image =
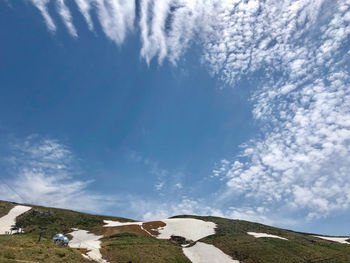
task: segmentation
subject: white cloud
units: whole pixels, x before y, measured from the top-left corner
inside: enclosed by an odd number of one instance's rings
[[[292,55],[294,41],[298,41],[303,35],[302,33],[308,32],[317,17],[320,7],[323,1],[278,1],[271,0],[263,2],[261,1],[249,0],[251,1],[222,1],[222,3],[217,9],[216,16],[216,20],[213,24],[212,29],[209,33],[210,41],[205,41],[205,46],[204,63],[209,66],[214,73],[220,75],[225,82],[236,83],[241,77],[256,71],[264,69],[268,75],[269,69],[276,70],[281,70],[281,60],[289,58],[285,55]]]
[[[37,136],[31,136],[26,139],[13,142],[10,156],[6,157],[6,166],[12,175],[6,180],[6,184],[1,184],[0,189],[0,194],[3,199],[40,205],[50,206],[73,209],[81,211],[98,212],[105,212],[106,208],[116,203],[116,199],[113,197],[91,192],[87,188],[91,181],[82,181],[74,179],[74,175],[80,172],[76,164],[76,159],[68,147],[55,140],[49,139],[42,139]]]
[[[169,172],[165,169],[163,169],[159,167],[158,162],[147,160],[145,164],[150,170],[149,169],[149,174],[156,177],[156,182],[154,186],[157,191],[159,191],[163,189],[166,184],[167,178],[168,180]]]
[[[76,29],[73,24],[72,19],[72,17],[70,11],[66,5],[65,4],[64,0],[57,0],[57,5],[58,11],[61,17],[69,32],[74,38],[78,37],[78,35]]]
[[[282,218],[270,218],[266,216],[270,211],[262,207],[244,207],[238,208],[230,207],[227,209],[220,209],[216,207],[210,206],[202,200],[196,200],[187,198],[183,198],[177,202],[174,201],[163,203],[159,201],[150,200],[146,201],[132,201],[130,206],[132,213],[136,213],[136,217],[138,217],[145,221],[159,220],[177,215],[190,215],[213,216],[227,218],[244,220],[263,223],[271,225],[287,226],[293,225],[297,222],[291,220],[282,222],[278,221]]]
[[[161,62],[167,54],[166,36],[165,27],[166,20],[170,7],[170,1],[168,0],[161,1],[149,0],[141,0],[140,4],[141,8],[140,25],[142,45],[141,54],[146,60],[147,64],[158,52],[159,56],[159,61]]]
[[[226,60],[219,67],[216,63],[218,54],[211,51],[213,68],[224,68],[223,78],[231,83],[238,76],[242,75],[241,69],[246,69],[248,74],[252,74],[266,63],[264,69],[268,77],[265,86],[260,87],[253,98],[255,104],[253,113],[256,119],[268,127],[262,140],[253,140],[249,143],[239,159],[239,166],[234,165],[238,160],[232,160],[232,165],[229,169],[227,163],[213,173],[217,175],[222,174],[227,181],[227,190],[223,197],[228,199],[238,195],[254,203],[291,212],[296,209],[310,219],[326,216],[333,212],[347,211],[350,207],[349,191],[350,179],[348,175],[350,171],[350,110],[349,73],[346,66],[350,58],[342,52],[342,46],[348,44],[347,40],[350,32],[350,27],[345,18],[350,6],[348,2],[340,1],[333,4],[327,3],[327,11],[318,16],[322,1],[284,3],[280,8],[269,6],[270,12],[265,14],[269,27],[262,31],[264,35],[274,35],[275,42],[273,46],[265,45],[257,45],[259,41],[251,37],[247,38],[246,47],[251,50],[252,58],[249,59],[249,67],[242,61],[232,64]],[[254,22],[245,22],[244,28],[254,26],[256,31],[258,26]],[[233,52],[237,58],[236,46],[233,50],[223,50],[224,55]],[[234,47],[237,42],[221,40]],[[277,68],[280,72],[280,76],[272,76]],[[241,30],[236,24],[234,31]],[[269,16],[277,18],[274,22]],[[301,20],[303,27],[298,27]],[[273,14],[278,11],[278,17]]]
[[[90,30],[94,30],[94,25],[90,13],[92,10],[96,11],[97,16],[103,31],[107,37],[119,45],[123,43],[128,31],[133,29],[135,17],[135,1],[123,0],[113,1],[115,0],[75,0],[79,10],[85,19]],[[72,20],[71,12],[63,0],[57,0],[57,10],[68,30],[73,37],[77,37],[77,32]],[[52,1],[48,0],[30,0],[40,11],[45,20],[47,26],[50,31],[56,31],[56,26],[48,11],[47,5]]]
[[[134,151],[131,151],[128,156],[129,159],[137,163],[138,163],[142,164],[147,172],[152,178],[155,182],[154,183],[154,188],[158,191],[164,190],[163,188],[166,186],[169,174],[169,171],[160,167],[159,166],[158,162],[153,160],[148,159]]]
[[[158,193],[161,196],[172,194],[173,196],[181,194],[181,189],[183,189],[183,185],[181,182],[185,176],[182,172],[169,170],[162,168],[158,161],[152,160],[141,155],[134,151],[131,151],[127,157],[134,162],[138,163],[144,166],[144,169],[150,177],[150,178],[154,183],[154,188]]]
[[[141,0],[139,6],[140,16],[136,22],[136,8],[135,1],[121,0],[75,0],[79,10],[87,22],[89,29],[93,31],[94,25],[90,13],[95,12],[106,36],[119,45],[122,44],[128,32],[134,30],[134,23],[138,22],[142,44],[141,55],[149,63],[151,59],[157,56],[160,63],[166,58],[175,63],[191,44],[195,42],[204,45],[205,49],[203,61],[211,70],[215,74],[220,74],[226,81],[233,82],[243,74],[256,70],[263,65],[270,67],[280,67],[280,58],[291,59],[291,57],[282,57],[287,50],[290,56],[293,45],[290,40],[298,40],[311,29],[317,18],[322,5],[327,0],[292,1],[283,1],[269,0],[264,2],[255,0],[244,1],[198,0],[167,0],[163,1],[149,0]],[[51,0],[31,0],[41,12],[50,30],[54,31],[56,27],[47,10],[47,5]],[[70,32],[74,32],[74,26],[71,21],[69,9],[60,0],[59,5],[65,8],[59,8],[59,13],[65,22]],[[289,65],[301,68],[303,59],[299,59]],[[332,15],[330,7],[326,15]],[[350,16],[345,13],[344,22]],[[335,37],[341,38],[340,30]],[[327,44],[322,49],[327,50]]]
[[[31,0],[31,1],[38,9],[41,13],[49,30],[52,32],[56,31],[56,26],[47,9],[47,6],[50,1],[51,0]]]
[[[126,36],[127,31],[132,29],[134,21],[135,15],[135,1],[123,0],[116,1],[112,0],[95,0],[87,2],[93,3],[96,8],[98,17],[103,30],[107,37],[114,41],[118,44],[122,44]]]
[[[175,186],[175,188],[180,189],[184,188],[182,187],[184,186],[180,183],[176,183]]]
[[[205,36],[211,25],[217,12],[215,7],[221,4],[219,0],[196,0],[192,1],[180,0],[167,0],[163,1],[149,0],[144,0],[140,1],[140,14],[139,21],[135,21],[136,17],[136,8],[135,1],[123,0],[75,0],[78,9],[84,18],[90,30],[94,30],[94,23],[91,17],[91,12],[96,12],[98,20],[106,36],[118,45],[123,43],[128,33],[133,31],[135,22],[139,27],[142,44],[141,51],[141,56],[145,59],[148,64],[154,57],[158,57],[158,62],[161,63],[167,57],[174,65],[180,57],[192,43],[196,41],[201,42],[200,35]],[[77,35],[69,9],[65,4],[64,0],[57,1],[58,12],[72,36],[76,37]],[[34,5],[40,10],[50,31],[56,31],[56,26],[47,9],[47,5],[52,1],[48,0],[31,0]]]
[[[148,0],[142,0],[140,6],[140,11],[141,15],[139,23],[141,32],[142,47],[141,52],[141,56],[149,63],[154,57],[158,56],[158,62],[161,64],[164,59],[168,58],[171,63],[176,64],[177,60],[183,55],[190,44],[200,40],[196,38],[203,34],[204,36],[209,28],[214,15],[211,11],[214,11],[214,6],[221,1],[206,0],[202,1],[196,0],[192,1],[178,0],[168,0],[164,1]]]
[[[142,209],[138,211],[139,215],[142,216],[142,219],[147,221],[152,220],[162,219],[177,215],[206,215],[223,216],[222,212],[216,209],[204,205],[200,202],[192,199],[185,198],[177,202],[171,202],[163,203],[155,201],[141,201],[141,205],[138,201],[132,205],[132,209],[136,209],[136,207],[142,207]]]
[[[76,3],[79,9],[79,10],[85,19],[89,29],[90,30],[92,31],[94,28],[94,26],[90,15],[91,5],[91,1],[87,0],[75,0]]]
[[[164,186],[164,182],[159,182],[154,185],[156,186],[154,186],[157,191],[163,190],[162,189]]]

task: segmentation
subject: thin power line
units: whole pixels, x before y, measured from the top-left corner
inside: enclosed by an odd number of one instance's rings
[[[0,177],[0,181],[4,184],[19,197],[21,198],[19,199],[23,200],[21,201],[25,203],[29,203],[31,202],[27,202],[27,200],[22,196],[14,189],[8,184]]]

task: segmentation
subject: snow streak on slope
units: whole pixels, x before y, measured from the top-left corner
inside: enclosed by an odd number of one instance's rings
[[[123,226],[136,225],[140,225],[140,226],[144,223],[142,222],[122,222],[110,220],[104,220],[105,225],[103,226],[106,227],[114,227]]]
[[[12,226],[16,224],[16,218],[20,215],[26,212],[31,209],[31,207],[19,205],[17,205],[10,210],[8,214],[0,218],[0,235],[5,234],[10,231],[11,227]]]
[[[254,236],[256,238],[265,238],[263,237],[271,238],[275,238],[284,240],[288,240],[288,239],[278,236],[265,233],[248,232],[247,232],[247,234]]]
[[[183,251],[186,256],[187,257],[194,263],[239,263],[239,261],[238,260],[234,260],[229,256],[224,253],[219,249],[212,245],[201,242],[197,242],[196,244],[190,247],[183,248]]]
[[[350,237],[339,237],[323,236],[315,236],[315,237],[326,240],[336,242],[343,244],[349,244],[350,246],[349,238],[350,240]]]
[[[90,260],[92,260],[101,263],[107,263],[109,262],[103,259],[100,250],[101,246],[101,242],[100,239],[104,236],[98,236],[85,230],[79,230],[77,229],[70,233],[69,233],[73,238],[69,243],[69,247],[74,248],[81,248],[86,249],[89,251],[85,254],[83,254],[84,257]]]

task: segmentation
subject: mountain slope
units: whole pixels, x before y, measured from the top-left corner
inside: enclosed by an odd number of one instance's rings
[[[195,218],[199,218],[203,220],[211,221],[217,224],[216,234],[205,238],[201,241],[214,245],[219,248],[227,254],[245,263],[261,262],[262,263],[279,262],[283,263],[294,262],[350,262],[350,245],[346,244],[341,244],[317,238],[310,234],[301,233],[268,226],[261,224],[239,220],[235,220],[213,217],[203,217],[189,216]],[[275,238],[256,238],[246,233],[249,232],[267,233],[288,239],[287,241]],[[188,216],[179,216],[183,218]]]
[[[198,248],[207,251],[211,245],[229,262],[260,263],[283,262],[350,262],[350,245],[321,239],[309,234],[305,234],[240,220],[234,220],[215,217],[205,217],[185,215],[162,221],[143,223],[123,218],[91,215],[68,210],[29,205],[31,209],[16,218],[16,225],[23,228],[26,233],[19,235],[0,235],[0,262],[15,262],[21,260],[36,262],[91,262],[86,257],[88,251],[84,248],[84,241],[80,241],[82,249],[76,249],[55,245],[52,240],[52,236],[57,233],[62,233],[74,239],[74,229],[101,236],[93,248],[103,255],[100,262],[125,262],[142,263],[149,262],[190,263],[189,255]],[[0,217],[6,215],[16,204],[0,200]],[[194,254],[191,259],[193,263],[202,262],[214,263],[215,259],[202,259]],[[264,237],[257,238],[247,232],[253,232],[261,235],[270,234],[281,238]],[[210,229],[212,223],[216,224],[215,230],[212,234]],[[43,234],[39,243],[38,239],[41,232]],[[108,226],[104,220],[112,223]],[[157,239],[161,236],[168,239]],[[213,252],[206,252],[209,256]],[[200,232],[195,235],[191,232]],[[130,222],[125,224],[119,222]],[[178,233],[186,237],[181,237]],[[176,235],[171,237],[172,233]]]

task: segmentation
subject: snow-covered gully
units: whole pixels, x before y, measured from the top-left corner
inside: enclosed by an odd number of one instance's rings
[[[18,206],[13,207],[8,213],[8,214],[0,218],[0,234],[2,235],[10,232],[12,226],[16,224],[16,218],[22,214],[30,210],[32,208],[28,206],[16,205]]]
[[[201,242],[196,242],[196,244],[190,247],[185,247],[183,248],[183,252],[186,256],[193,263],[239,263],[239,261],[238,260],[234,260],[229,256],[224,253],[219,249],[212,245]]]
[[[86,259],[93,260],[99,263],[108,263],[108,261],[104,260],[100,251],[101,246],[101,242],[100,239],[104,236],[98,236],[85,230],[73,229],[74,231],[70,233],[69,234],[73,237],[71,241],[68,243],[69,247],[74,248],[81,248],[89,250],[86,254],[82,254],[82,256],[86,258]]]

